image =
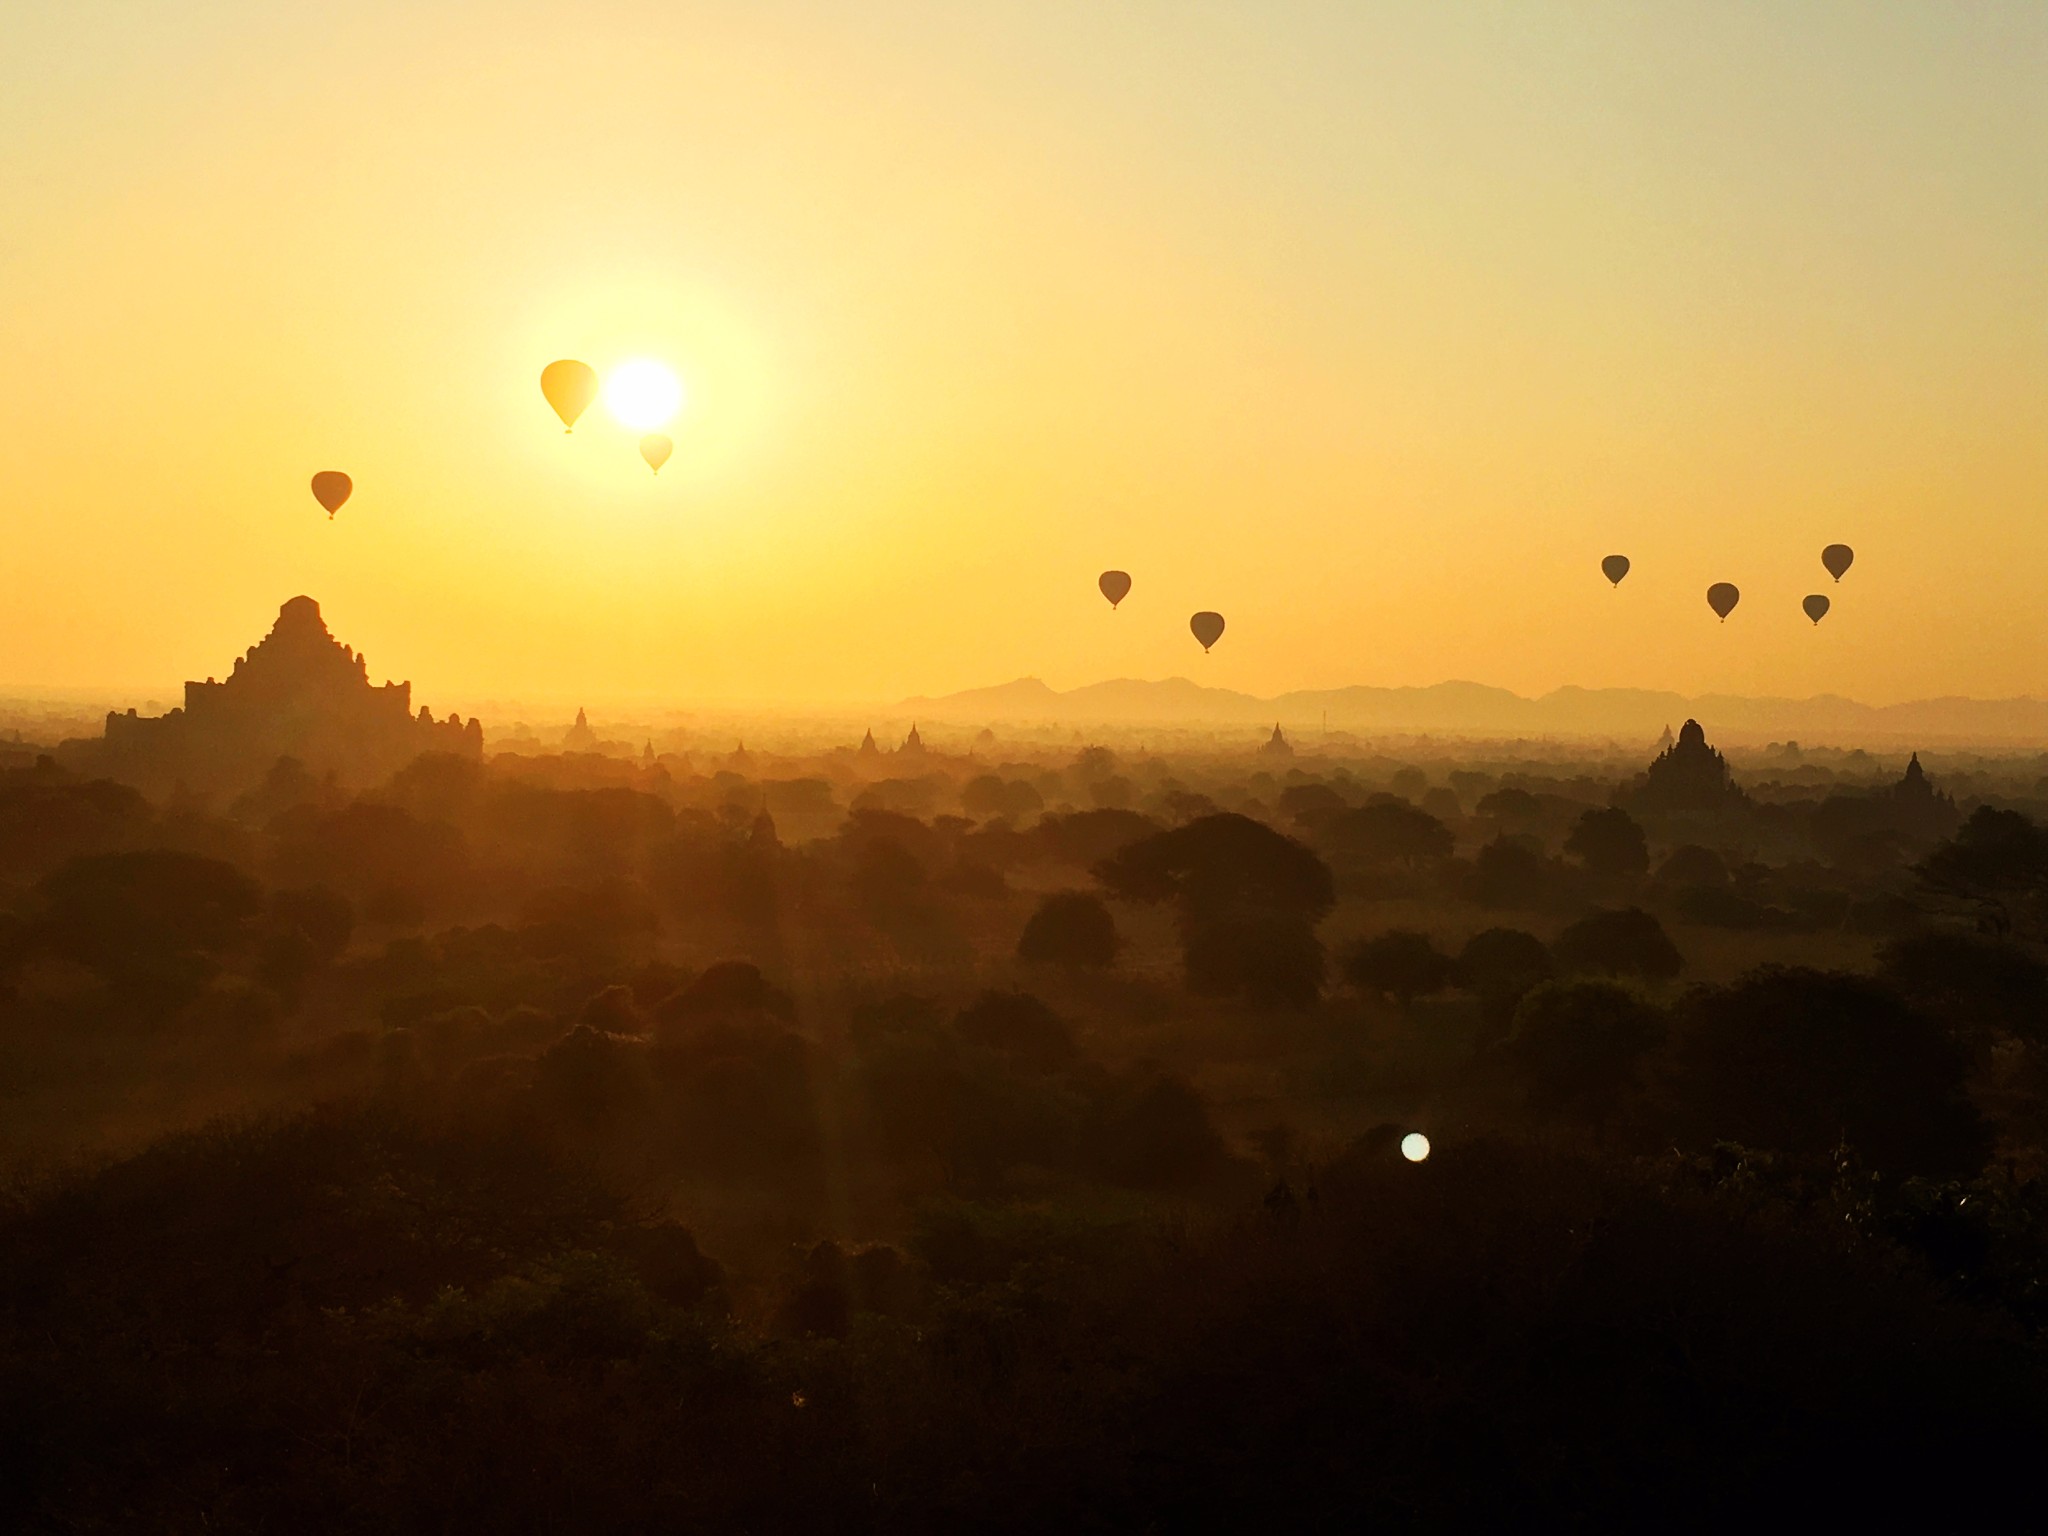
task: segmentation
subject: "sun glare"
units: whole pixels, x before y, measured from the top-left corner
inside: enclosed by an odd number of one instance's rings
[[[664,364],[650,359],[635,359],[621,363],[612,369],[602,385],[605,406],[619,422],[638,431],[647,432],[663,426],[675,416],[682,403],[683,391],[676,374]]]

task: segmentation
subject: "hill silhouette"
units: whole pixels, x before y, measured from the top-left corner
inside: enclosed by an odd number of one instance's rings
[[[1423,687],[1352,686],[1325,690],[1300,690],[1264,697],[1174,677],[1161,680],[1115,679],[1061,691],[1034,677],[948,695],[905,699],[898,709],[928,719],[1026,722],[1238,724],[1327,721],[1332,729],[1502,737],[1652,738],[1673,721],[1696,717],[1717,734],[1737,740],[1796,739],[1809,744],[1869,745],[1883,742],[2021,744],[2048,740],[2048,701],[2027,697],[1987,700],[1951,696],[1876,706],[1828,693],[1804,699],[1567,686],[1531,699],[1505,689],[1463,680]]]

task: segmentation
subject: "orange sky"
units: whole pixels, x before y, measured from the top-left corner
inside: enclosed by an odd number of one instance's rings
[[[425,699],[879,700],[1040,674],[1055,685],[1177,673],[1248,690],[1470,678],[1533,692],[1565,683],[1897,698],[2048,692],[2048,9],[2038,5],[1726,4],[852,3],[14,0],[0,26],[0,683],[155,688],[224,669],[295,591],[319,597],[335,631]],[[538,369],[556,356],[669,361],[692,395],[659,480],[600,408],[565,438],[537,393]],[[305,484],[330,466],[355,476],[356,497],[330,525]],[[1193,609],[1221,609],[1231,628],[1207,658],[1185,630]],[[1093,590],[1105,565],[1137,578],[1117,614]],[[1860,559],[1836,589],[1816,553],[1840,538]],[[1702,598],[1722,578],[1746,595],[1724,627]],[[1826,586],[1837,609],[1814,630],[1797,601]],[[1618,592],[1596,570],[1615,550],[1637,565]]]

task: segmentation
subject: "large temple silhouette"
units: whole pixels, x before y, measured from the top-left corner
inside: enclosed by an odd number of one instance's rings
[[[330,635],[314,599],[299,595],[284,603],[268,636],[236,660],[227,679],[186,682],[183,707],[157,717],[110,712],[102,740],[66,743],[66,754],[76,766],[152,789],[240,790],[255,782],[281,757],[296,758],[312,772],[357,785],[381,780],[425,752],[482,757],[482,728],[477,718],[435,721],[427,708],[412,712],[410,682],[371,684],[365,658]]]
[[[1697,720],[1686,719],[1675,741],[1656,756],[1632,797],[1636,809],[1654,812],[1713,812],[1743,804],[1747,798],[1734,783],[1725,757],[1709,745]]]

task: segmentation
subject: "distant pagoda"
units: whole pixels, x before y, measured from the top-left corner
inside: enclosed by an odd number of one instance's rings
[[[295,758],[313,772],[358,785],[384,779],[422,753],[439,752],[480,759],[484,742],[480,721],[452,715],[438,723],[426,708],[412,713],[409,682],[371,684],[365,657],[331,636],[313,599],[300,595],[285,603],[267,637],[235,660],[226,680],[187,681],[183,706],[162,716],[140,717],[135,710],[107,715],[104,738],[66,743],[65,756],[76,766],[156,790],[180,784],[195,790],[240,790],[255,782],[281,757]]]
[[[1923,840],[1934,840],[1951,835],[1962,819],[1952,796],[1937,789],[1927,776],[1914,752],[1901,779],[1887,791],[1893,824],[1900,830]]]

